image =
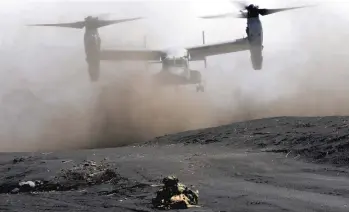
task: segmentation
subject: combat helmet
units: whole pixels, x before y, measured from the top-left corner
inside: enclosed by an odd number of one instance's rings
[[[164,185],[164,186],[168,187],[175,186],[177,185],[179,181],[178,178],[172,175],[171,175],[169,176],[168,176],[164,178],[163,178],[162,182]]]

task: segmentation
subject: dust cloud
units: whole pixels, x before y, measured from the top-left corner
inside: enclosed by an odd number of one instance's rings
[[[152,83],[152,74],[139,65],[129,64],[123,66],[119,64],[102,65],[101,80],[97,83],[90,83],[84,64],[83,47],[68,46],[76,42],[81,43],[81,33],[66,31],[59,34],[47,29],[45,37],[54,36],[46,42],[63,42],[64,38],[73,37],[64,47],[59,45],[48,47],[41,43],[39,49],[37,43],[29,44],[19,38],[19,48],[15,51],[9,47],[1,50],[1,57],[0,150],[4,152],[17,151],[44,151],[80,148],[111,147],[142,141],[165,134],[226,124],[237,121],[274,116],[312,116],[349,115],[348,79],[349,73],[348,51],[345,47],[349,29],[345,28],[349,20],[324,7],[312,10],[312,17],[322,17],[309,19],[309,13],[305,12],[278,14],[279,18],[263,18],[265,41],[263,71],[252,71],[248,52],[209,58],[207,70],[202,70],[206,83],[206,93],[197,93],[194,86],[186,86],[176,89],[172,87],[160,87]],[[211,22],[211,26],[208,32],[208,42],[227,39],[223,36],[226,26]],[[140,27],[132,33],[126,30],[128,26],[121,26],[125,34],[139,38],[142,33]],[[200,33],[196,27],[194,35],[190,34],[188,28],[181,33],[190,35],[187,40],[196,40]],[[152,44],[162,46],[153,35]],[[111,31],[106,30],[102,34],[104,39]],[[27,37],[34,37],[34,32],[26,33]],[[110,39],[103,44],[114,43]],[[185,16],[181,15],[181,21],[185,21]],[[167,36],[168,42],[172,42],[171,37]],[[243,27],[238,32],[244,31],[244,25],[240,23]],[[173,31],[181,28],[177,25]],[[168,23],[157,23],[164,26]]]
[[[3,114],[8,116],[7,124],[12,123],[11,127],[7,125],[7,132],[2,134],[2,151],[19,151],[58,150],[80,148],[113,147],[146,140],[161,135],[199,128],[214,126],[220,121],[215,115],[215,108],[204,93],[196,93],[194,85],[192,89],[183,88],[163,87],[152,82],[152,76],[140,70],[127,70],[127,74],[114,81],[94,84],[79,95],[85,95],[90,92],[90,97],[83,106],[82,99],[76,106],[77,99],[70,102],[46,103],[37,98],[26,89],[14,91],[4,96],[2,102]],[[15,111],[11,114],[9,112],[14,105],[16,105]],[[3,118],[2,124],[6,122]]]
[[[215,114],[215,107],[205,93],[196,93],[194,85],[192,89],[177,87],[164,87],[153,82],[152,76],[138,70],[131,71],[120,81],[109,84],[103,87],[99,97],[99,104],[96,108],[94,123],[99,123],[103,133],[98,132],[96,135],[102,135],[96,145],[99,146],[112,146],[126,144],[143,140],[150,139],[156,136],[199,128],[214,126],[219,122]]]
[[[349,90],[348,82],[349,76],[349,63],[348,59],[349,53],[347,47],[346,40],[349,34],[349,28],[345,27],[349,20],[346,14],[340,12],[339,7],[343,12],[344,8],[349,8],[349,3],[337,3],[333,2],[310,10],[313,18],[309,18],[309,13],[301,12],[295,17],[290,14],[280,15],[282,19],[287,19],[292,22],[291,28],[289,25],[279,27],[279,31],[275,31],[276,27],[269,33],[281,34],[281,38],[276,38],[269,43],[284,42],[278,46],[269,46],[265,45],[264,57],[265,61],[264,73],[257,73],[253,76],[249,75],[240,78],[244,82],[240,84],[240,100],[236,99],[240,109],[236,113],[242,112],[241,120],[280,116],[326,116],[349,115],[349,98],[348,94]],[[282,36],[288,32],[291,36]]]

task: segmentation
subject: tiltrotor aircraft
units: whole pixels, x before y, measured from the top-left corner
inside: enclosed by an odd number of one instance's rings
[[[247,18],[247,24],[246,31],[247,37],[243,39],[237,41],[238,47],[237,51],[241,51],[248,50],[250,51],[250,56],[252,65],[254,70],[261,70],[263,66],[263,53],[262,55],[263,47],[263,29],[262,24],[260,20],[259,15],[265,16],[268,15],[283,11],[302,8],[306,7],[308,6],[296,7],[283,8],[269,9],[260,9],[259,6],[252,4],[248,4],[243,2],[239,2],[231,1],[231,2],[236,4],[241,9],[239,14],[235,13],[229,13],[217,15],[210,16],[206,16],[200,17],[205,19],[222,18],[228,17],[243,18]]]
[[[205,44],[205,39],[203,33],[203,45],[190,47],[165,49],[107,49],[101,50],[101,40],[98,33],[98,28],[113,24],[141,19],[142,18],[136,18],[116,20],[100,20],[99,18],[88,16],[84,21],[71,23],[49,24],[38,24],[30,26],[52,26],[76,28],[80,29],[86,27],[84,40],[85,44],[86,59],[91,79],[91,81],[98,81],[100,70],[100,61],[149,61],[152,63],[162,63],[162,70],[154,77],[161,83],[165,85],[176,85],[197,84],[197,91],[204,91],[200,71],[189,69],[189,61],[205,61],[206,65],[206,57],[211,56],[236,52],[245,51],[250,51],[252,65],[255,70],[262,70],[263,58],[262,52],[263,48],[263,30],[259,15],[268,15],[278,12],[303,7],[297,7],[278,9],[259,9],[259,7],[252,4],[248,5],[239,2],[240,8],[247,11],[241,11],[240,15],[229,14],[201,17],[202,18],[218,18],[231,16],[241,18],[247,18],[246,38],[211,44]]]

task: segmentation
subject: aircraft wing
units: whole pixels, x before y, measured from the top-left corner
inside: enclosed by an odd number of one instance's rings
[[[206,44],[194,47],[185,48],[189,51],[190,56],[190,60],[202,60],[206,58],[204,57],[236,52],[244,51],[249,50],[249,43],[246,37],[241,39],[239,39],[232,41],[228,42],[224,42],[212,44]]]
[[[100,55],[100,60],[104,60],[123,61],[137,60],[140,61],[152,61],[150,60],[160,61],[161,58],[164,54],[164,52],[159,50],[150,50],[146,49],[138,50],[127,49],[127,50],[118,49],[116,50],[101,50]]]

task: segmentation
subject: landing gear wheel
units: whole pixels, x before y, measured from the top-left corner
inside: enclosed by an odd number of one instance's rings
[[[199,85],[196,87],[196,91],[199,92],[204,92],[204,90],[205,90],[203,85]]]

